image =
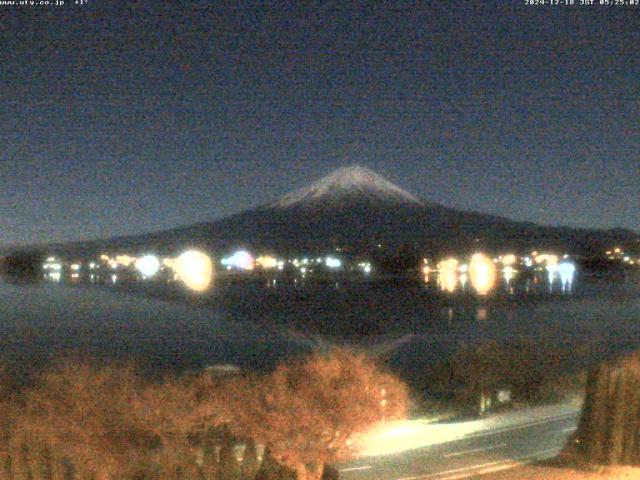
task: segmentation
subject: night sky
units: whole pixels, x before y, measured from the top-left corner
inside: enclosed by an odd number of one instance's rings
[[[441,204],[543,223],[605,228],[620,226],[640,231],[640,7],[530,7],[519,1],[364,2],[260,3],[128,1],[91,0],[82,8],[67,0],[67,6],[0,7],[0,244],[32,243],[133,234],[214,219],[271,201],[339,167],[355,163],[367,166],[416,195]]]

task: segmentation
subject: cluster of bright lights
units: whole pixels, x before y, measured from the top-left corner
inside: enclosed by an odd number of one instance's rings
[[[535,263],[541,265],[545,265],[548,271],[554,270],[557,266],[559,262],[559,258],[558,255],[552,254],[548,254],[539,254],[535,256]]]
[[[58,261],[57,261],[55,257],[49,257],[43,265],[43,270],[58,272],[62,270],[62,264]]]
[[[128,267],[135,263],[136,259],[135,257],[132,257],[128,255],[119,255],[115,257],[115,261],[119,264],[125,267]]]
[[[325,259],[325,265],[329,268],[336,269],[341,267],[342,265],[342,261],[336,257],[328,256]]]
[[[505,266],[511,266],[517,263],[518,259],[515,254],[507,254],[505,255],[500,257],[500,262]]]
[[[496,278],[496,268],[494,262],[483,254],[477,253],[472,256],[469,268],[469,273],[471,284],[478,294],[485,295],[495,286]]]
[[[358,263],[358,268],[366,275],[370,274],[372,270],[372,267],[370,262],[362,262]]]
[[[448,258],[437,265],[439,273],[453,273],[457,272],[459,261],[455,258]]]
[[[235,252],[231,255],[222,259],[220,263],[229,269],[235,268],[241,270],[252,270],[255,264],[255,260],[251,254],[245,250],[240,250]]]
[[[144,278],[149,278],[155,276],[160,270],[161,265],[160,261],[156,255],[149,254],[143,256],[139,258],[135,261],[135,268],[142,274]]]
[[[127,268],[136,263],[136,258],[128,255],[116,255],[115,257],[111,257],[107,254],[101,254],[100,259],[103,264],[107,264],[113,270],[117,270],[121,267]]]
[[[191,290],[200,292],[208,289],[212,282],[213,278],[213,265],[209,256],[202,252],[195,250],[188,250],[177,258],[174,263],[174,269],[179,279]]]
[[[255,264],[258,266],[266,270],[276,268],[278,265],[278,259],[272,256],[264,255],[257,258],[256,257]]]

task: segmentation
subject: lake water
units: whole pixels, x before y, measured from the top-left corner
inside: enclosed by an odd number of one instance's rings
[[[514,290],[504,289],[490,296],[479,296],[463,291],[448,295],[428,284],[396,280],[345,285],[323,284],[267,286],[268,282],[220,286],[204,297],[180,295],[174,291],[112,289],[105,287],[43,283],[24,285],[0,283],[0,350],[5,359],[27,365],[42,362],[61,352],[73,351],[101,358],[137,359],[151,370],[195,368],[213,364],[228,363],[254,369],[270,368],[276,362],[320,346],[336,343],[353,344],[385,357],[394,368],[409,378],[429,364],[442,358],[463,345],[484,340],[509,341],[524,339],[578,349],[590,349],[593,357],[640,347],[640,290],[637,278],[624,281],[608,282],[595,280],[578,282],[568,291],[549,289],[544,283]]]

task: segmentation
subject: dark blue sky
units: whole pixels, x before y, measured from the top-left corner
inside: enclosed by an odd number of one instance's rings
[[[640,7],[527,7],[523,1],[379,2],[275,2],[270,5],[218,2],[94,1],[83,7],[9,7],[0,8],[0,244],[41,242],[132,234],[217,218],[269,201],[340,166],[353,163],[364,164],[413,193],[442,204],[544,223],[599,227],[620,226],[640,230]]]

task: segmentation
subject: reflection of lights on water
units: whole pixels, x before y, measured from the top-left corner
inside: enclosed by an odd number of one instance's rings
[[[160,260],[154,255],[145,255],[135,261],[135,267],[145,278],[152,277],[157,274],[160,268]]]
[[[459,278],[460,283],[462,288],[464,289],[466,287],[467,283],[468,277],[466,273],[462,273]]]
[[[71,270],[76,272],[80,270],[81,269],[81,265],[77,263],[73,263],[75,264],[71,264],[70,268]]]
[[[478,253],[473,255],[469,267],[470,282],[479,295],[485,295],[494,287],[496,279],[496,269],[493,261],[482,254]]]
[[[175,263],[175,269],[179,279],[190,289],[196,291],[202,291],[207,289],[211,284],[213,276],[213,268],[211,260],[208,255],[195,250],[191,250],[184,253],[178,257]]]
[[[111,277],[112,283],[114,284],[116,283],[118,279],[118,275],[116,274],[112,274]]]
[[[456,272],[447,272],[445,273],[440,273],[438,277],[438,282],[442,290],[447,292],[452,293],[456,290],[457,284],[457,276]]]
[[[573,282],[575,275],[576,269],[575,265],[571,262],[567,261],[563,261],[558,265],[557,269],[560,279],[562,286],[563,291],[569,290]]]
[[[458,268],[458,260],[454,258],[448,258],[438,264],[438,282],[441,289],[447,292],[452,293],[456,290],[458,277],[457,278]]]
[[[466,264],[461,264],[458,268],[458,272],[463,273],[467,273],[469,269],[469,266]]]
[[[254,265],[254,259],[252,255],[248,252],[244,250],[240,250],[235,252],[230,256],[222,259],[221,264],[228,267],[236,268],[242,270],[249,270],[253,269]]]
[[[523,259],[523,262],[526,267],[530,267],[533,265],[533,261],[531,257],[527,256],[526,255]]]
[[[478,307],[476,311],[476,320],[481,321],[486,321],[488,317],[488,313],[486,307]]]
[[[509,266],[505,266],[502,272],[503,272],[503,277],[506,283],[509,284],[514,277],[515,277],[516,271],[513,267]]]
[[[51,272],[50,274],[49,272],[49,277],[52,281],[57,282],[59,282],[61,278],[61,273],[59,272]]]

